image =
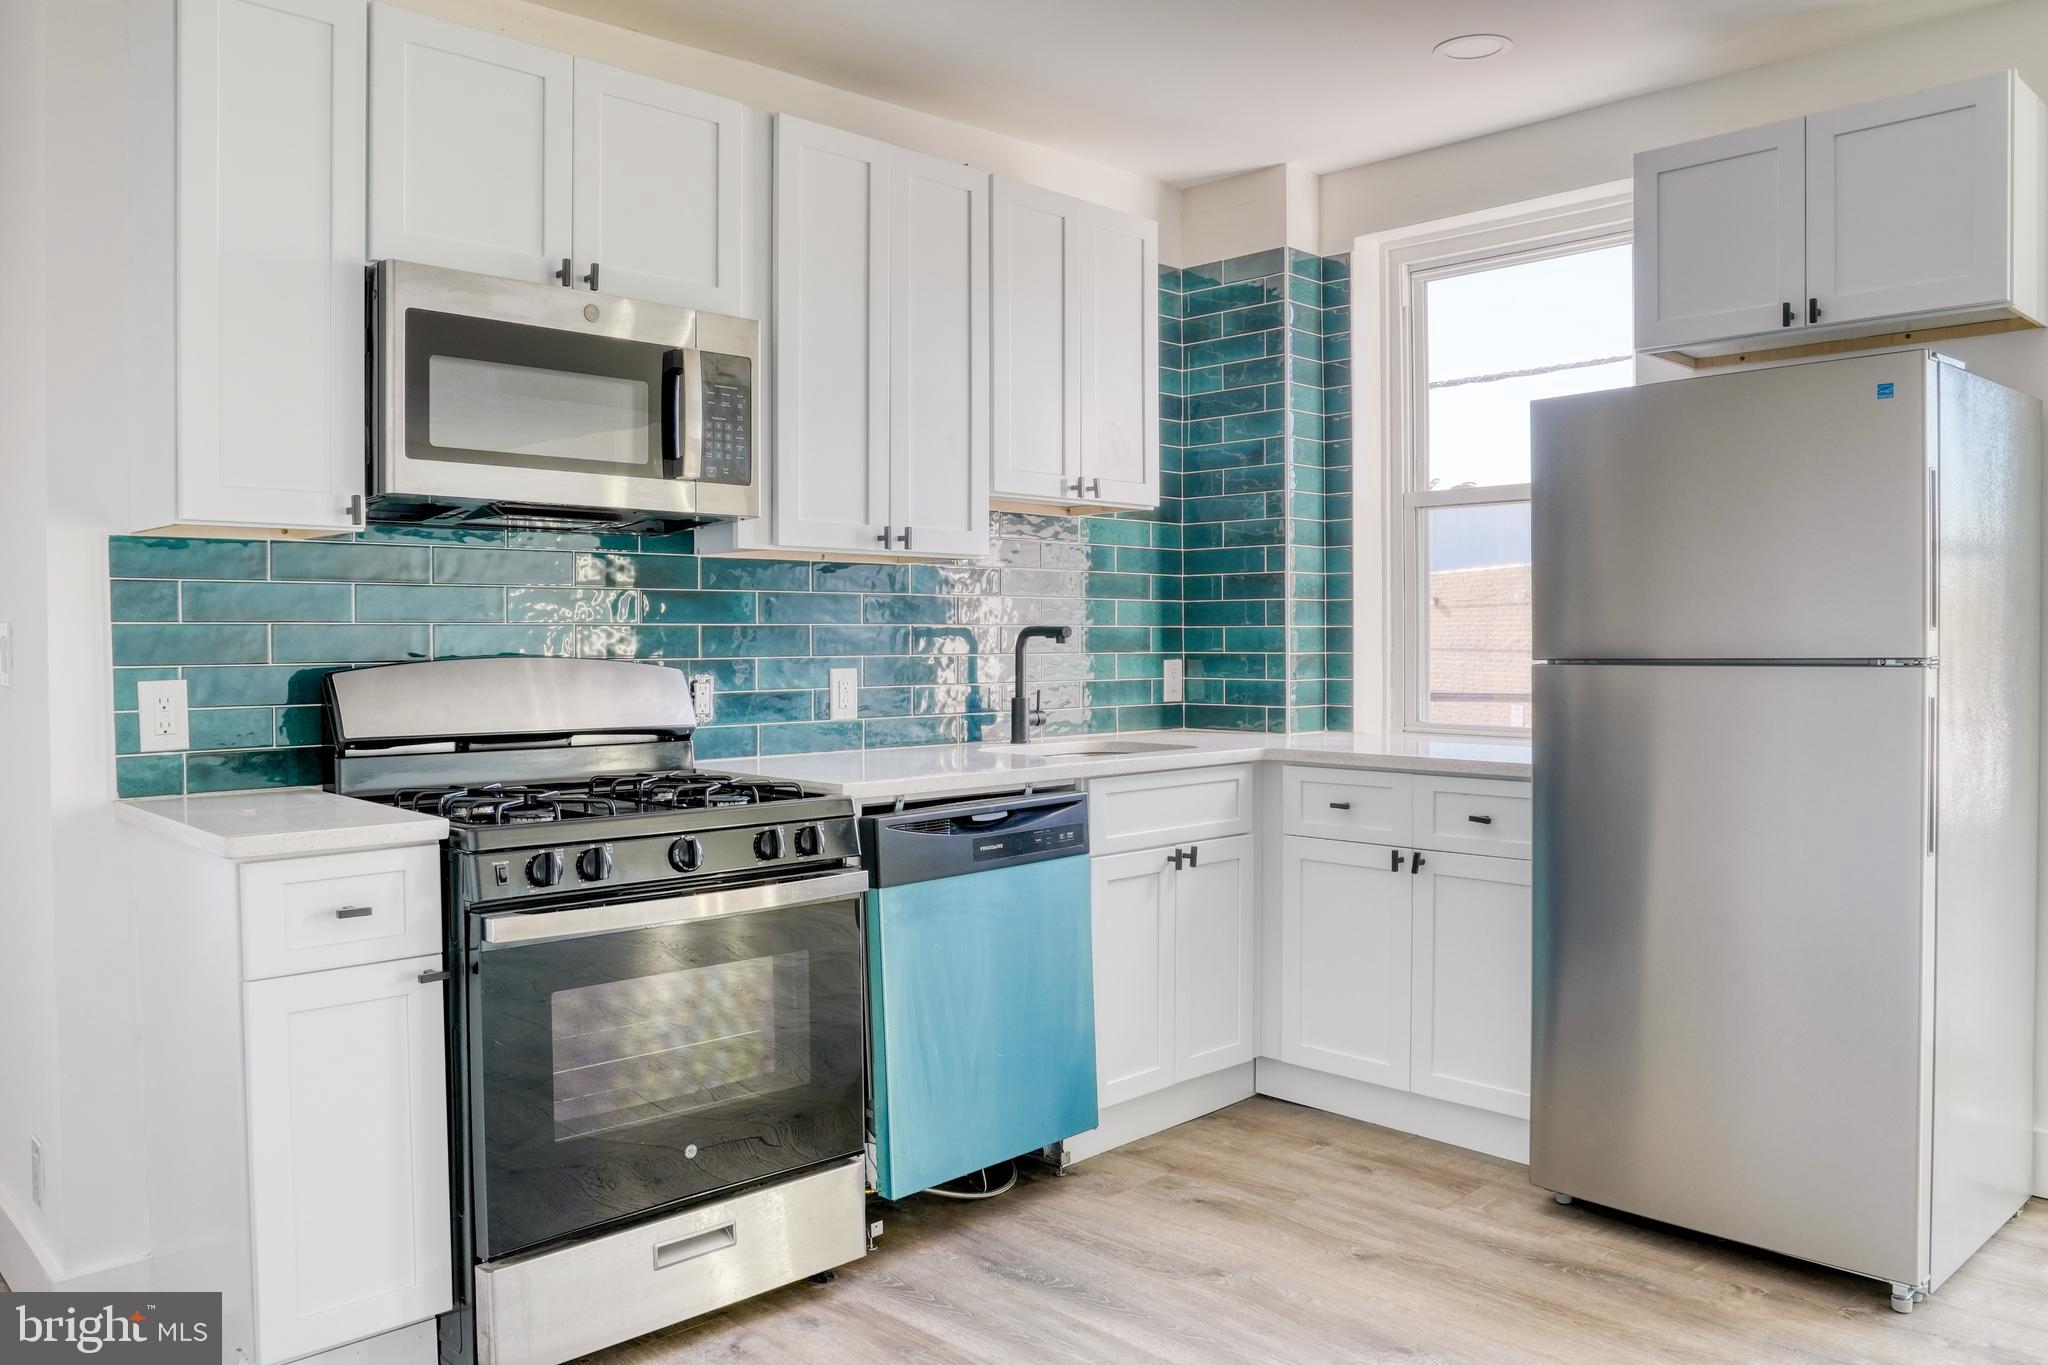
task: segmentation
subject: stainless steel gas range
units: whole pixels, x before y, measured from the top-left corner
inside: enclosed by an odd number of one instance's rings
[[[863,891],[852,804],[781,783],[719,779],[690,768],[693,714],[683,673],[654,664],[572,659],[486,659],[397,665],[333,674],[326,686],[338,792],[442,815],[450,821],[444,882],[449,970],[457,1309],[442,1322],[443,1360],[494,1365],[551,1365],[845,1262],[865,1253]]]

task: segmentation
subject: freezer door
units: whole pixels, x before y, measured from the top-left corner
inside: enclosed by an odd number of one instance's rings
[[[1713,376],[1541,401],[1532,405],[1534,657],[1541,659],[1746,659],[1917,658],[1929,656],[1930,460],[1928,353],[1907,351]]]
[[[1930,878],[1925,673],[1921,668],[1538,665],[1535,686],[1535,962],[1531,1181],[1543,1188],[1828,1265],[1909,1284],[1927,1277],[1928,1053],[1923,1017],[1931,955],[1922,893]]]

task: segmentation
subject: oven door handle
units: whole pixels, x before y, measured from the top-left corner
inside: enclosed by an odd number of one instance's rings
[[[782,881],[678,896],[561,909],[503,913],[486,917],[483,932],[484,945],[512,945],[684,923],[718,917],[797,907],[866,895],[868,875],[856,869]]]

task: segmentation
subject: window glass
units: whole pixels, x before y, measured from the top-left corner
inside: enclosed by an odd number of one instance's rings
[[[1427,568],[1423,624],[1426,680],[1421,720],[1435,725],[1527,728],[1531,698],[1531,647],[1529,503],[1517,502],[1429,508],[1424,514],[1423,551]]]

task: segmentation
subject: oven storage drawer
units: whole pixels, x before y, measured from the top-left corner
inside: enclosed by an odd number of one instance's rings
[[[442,917],[439,851],[434,845],[422,845],[246,863],[240,869],[244,979],[253,980],[441,953]]]
[[[476,1325],[479,1365],[553,1365],[707,1312],[864,1256],[866,1233],[863,1159],[855,1159],[638,1226],[566,1247],[479,1267],[476,1274]]]

